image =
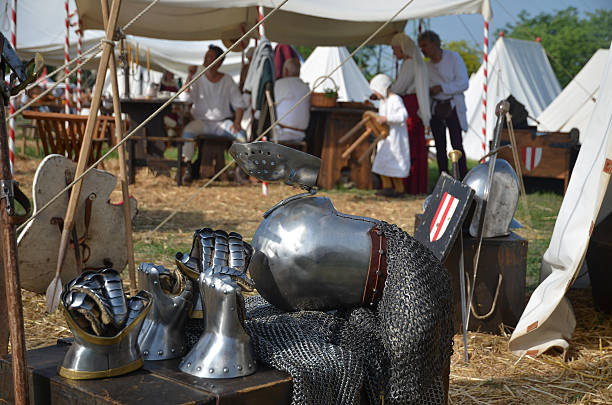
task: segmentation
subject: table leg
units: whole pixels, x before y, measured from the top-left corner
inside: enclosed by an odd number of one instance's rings
[[[179,187],[182,186],[182,157],[182,152],[183,144],[182,142],[178,142],[177,147],[177,155],[178,153],[177,160],[177,184]]]

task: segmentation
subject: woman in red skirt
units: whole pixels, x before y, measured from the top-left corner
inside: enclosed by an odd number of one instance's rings
[[[425,142],[425,126],[429,126],[431,116],[429,96],[429,84],[426,66],[419,49],[411,39],[405,33],[398,33],[392,38],[391,43],[394,55],[403,62],[396,80],[391,87],[392,92],[401,96],[408,114],[407,126],[410,148],[411,167],[409,176],[405,181],[406,192],[410,194],[427,194],[428,182],[427,149]]]

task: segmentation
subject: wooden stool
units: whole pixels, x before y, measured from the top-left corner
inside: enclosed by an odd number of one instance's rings
[[[232,141],[216,136],[206,135],[198,137],[198,157],[193,167],[194,178],[211,178],[217,173],[223,169],[225,165],[225,152],[231,145]],[[220,179],[225,180],[227,179],[227,174],[223,173],[220,177]]]

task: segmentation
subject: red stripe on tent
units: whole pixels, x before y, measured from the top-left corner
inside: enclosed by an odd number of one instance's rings
[[[612,170],[612,160],[608,159],[607,158],[604,165],[604,169],[603,171],[607,174],[611,174]]]
[[[534,322],[528,326],[526,332],[528,333],[537,328],[538,326],[538,321],[536,321]]]

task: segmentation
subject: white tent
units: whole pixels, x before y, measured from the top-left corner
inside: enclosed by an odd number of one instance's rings
[[[537,118],[539,122],[538,129],[544,131],[553,131],[568,132],[573,128],[577,128],[580,132],[580,143],[584,142],[587,128],[596,103],[596,96],[600,86],[600,80],[607,62],[609,50],[605,49],[599,49],[568,85],[563,90]]]
[[[577,274],[584,259],[593,227],[607,217],[612,211],[612,192],[609,186],[612,156],[612,86],[612,53],[608,53],[607,63],[599,79],[601,86],[596,96],[597,101],[587,128],[588,135],[584,140],[557,218],[549,246],[542,259],[542,273],[550,274],[534,291],[513,333],[509,343],[510,350],[517,355],[537,355],[552,347],[557,347],[566,350],[576,324],[575,317],[570,303],[564,296]]]
[[[561,90],[541,43],[500,37],[489,54],[488,63],[487,108],[487,124],[486,129],[487,139],[491,139],[495,124],[495,107],[497,103],[511,94],[524,105],[531,117],[536,117],[554,100]],[[482,103],[483,85],[483,65],[478,71],[472,75],[469,81],[469,87],[465,94],[467,109],[468,131],[464,135],[463,144],[467,157],[473,159],[479,159],[484,153],[482,146],[483,107]]]
[[[58,66],[64,64],[64,52],[65,30],[64,25],[65,13],[63,0],[19,0],[17,4],[17,51],[21,58],[26,59],[32,58],[35,52],[39,52],[43,55],[46,64]],[[179,76],[186,77],[188,65],[200,65],[203,61],[203,56],[210,44],[222,46],[221,41],[176,41],[141,37],[128,35],[128,41],[134,51],[138,43],[140,65],[146,67],[147,53],[149,53],[151,69],[158,71],[168,70]],[[221,70],[233,76],[237,82],[241,67],[241,54],[233,52],[227,55]],[[82,47],[84,51],[97,44],[105,36],[102,30],[85,30]],[[4,35],[10,38],[10,12],[5,12],[0,15],[0,29]],[[77,51],[75,27],[70,28],[70,60],[76,59]],[[0,0],[0,11],[10,11],[10,0]],[[76,10],[75,0],[70,0],[68,9],[72,12]],[[90,68],[97,68],[97,60],[93,59],[86,67]]]
[[[356,45],[365,39],[406,4],[406,0],[388,0],[384,2],[375,2],[359,0],[290,0],[265,22],[266,36],[273,41],[298,45]],[[237,39],[258,21],[257,6],[264,6],[266,14],[280,2],[276,0],[161,0],[127,29],[129,34],[160,38],[189,40],[222,39]],[[402,32],[407,19],[411,19],[453,14],[481,14],[487,19],[491,18],[490,0],[414,0],[396,17],[395,21],[385,27],[377,36],[374,43],[389,43],[391,37],[397,32]],[[103,29],[99,0],[76,0],[85,28]],[[152,0],[133,0],[123,2],[118,22],[119,26],[123,26],[147,6]]]
[[[316,85],[320,83],[316,91],[320,92],[327,88],[331,88],[338,87],[338,101],[351,101],[360,102],[368,99],[372,92],[369,88],[369,84],[361,72],[355,61],[351,58],[341,67],[330,76],[334,80],[324,79],[318,79],[327,75],[342,63],[350,54],[345,47],[317,47],[303,64],[301,70],[300,77],[304,82],[308,83],[311,89]]]

